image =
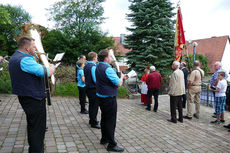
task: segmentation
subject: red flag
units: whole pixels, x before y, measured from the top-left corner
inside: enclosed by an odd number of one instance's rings
[[[176,24],[175,37],[175,41],[174,45],[175,49],[175,59],[176,61],[180,61],[183,48],[185,44],[185,39],[183,27],[181,12],[180,7],[178,7],[177,17]]]

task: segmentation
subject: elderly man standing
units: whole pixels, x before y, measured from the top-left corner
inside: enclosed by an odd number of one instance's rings
[[[153,111],[156,112],[157,112],[158,108],[158,96],[161,83],[162,79],[161,75],[159,74],[161,73],[156,72],[156,70],[155,66],[151,66],[150,69],[150,73],[147,78],[146,83],[148,87],[147,98],[147,106],[146,110],[151,110],[151,105],[150,103],[152,95],[154,96],[154,107]]]
[[[225,80],[227,80],[228,76],[228,72],[227,74],[226,70],[222,69],[222,65],[221,62],[217,61],[216,63],[215,61],[214,68],[215,72],[212,76],[211,81],[210,79],[210,84],[212,89],[215,89],[216,85],[217,87],[218,81],[218,73],[221,72],[225,72]],[[213,107],[215,110],[216,103],[215,105],[215,100],[214,103]],[[216,117],[216,112],[215,112],[213,117]],[[215,96],[215,92],[213,92],[214,98]]]
[[[195,61],[194,64],[194,68],[189,78],[188,89],[188,95],[187,112],[187,116],[184,116],[185,119],[189,119],[190,120],[192,119],[193,101],[195,102],[196,113],[193,116],[198,119],[199,119],[200,109],[200,101],[201,87],[201,83],[202,79],[204,76],[204,72],[200,67],[200,63],[199,61]]]
[[[176,109],[178,106],[179,117],[178,121],[182,122],[183,124],[183,119],[182,102],[182,95],[186,94],[185,93],[184,77],[184,73],[179,69],[180,65],[180,62],[176,61],[174,61],[172,65],[172,68],[174,71],[171,75],[169,86],[170,89],[168,93],[170,97],[170,103],[171,119],[167,121],[169,121],[175,123],[177,123],[176,113]]]

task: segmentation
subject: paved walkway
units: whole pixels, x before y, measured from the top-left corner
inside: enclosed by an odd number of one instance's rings
[[[185,120],[184,123],[180,123],[174,124],[166,121],[170,118],[169,107],[169,96],[161,96],[159,102],[159,110],[157,113],[146,111],[144,106],[137,100],[118,99],[118,116],[116,132],[116,136],[118,144],[125,148],[125,152],[141,153],[162,152],[175,152],[194,153],[207,152],[218,153],[223,152],[225,153],[230,152],[230,133],[220,125],[212,125],[208,123],[212,120],[211,116],[213,112],[212,108],[201,106],[201,116],[200,120],[194,119],[190,121]],[[47,121],[49,129],[46,135],[45,143],[46,145],[46,152],[50,153],[65,152],[78,153],[76,152],[84,153],[88,152],[93,153],[100,153],[107,152],[104,146],[99,144],[100,136],[100,130],[90,128],[88,124],[88,116],[79,113],[79,103],[77,99],[73,98],[68,98],[57,97],[53,98],[52,97],[53,105],[48,108],[48,121]],[[26,124],[25,115],[21,107],[18,102],[17,97],[12,95],[4,95],[0,94],[0,99],[3,99],[0,103],[0,153],[8,153],[12,152],[17,153],[28,153],[28,146],[26,138]],[[230,114],[226,112],[226,120],[230,123]]]

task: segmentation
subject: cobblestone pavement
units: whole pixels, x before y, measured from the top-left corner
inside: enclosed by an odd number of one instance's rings
[[[211,116],[213,112],[212,108],[201,106],[201,114],[199,120],[195,119],[191,121],[185,120],[184,123],[180,123],[174,124],[167,121],[170,117],[169,106],[169,96],[160,96],[159,101],[159,111],[156,113],[152,111],[146,111],[144,105],[140,104],[138,99],[133,100],[121,99],[118,100],[118,116],[116,132],[116,138],[119,145],[125,148],[125,152],[139,153],[164,152],[182,152],[186,153],[195,152],[211,152],[215,153],[226,152],[230,152],[230,134],[227,129],[223,129],[223,125],[211,125],[209,122],[213,120]],[[88,122],[88,116],[79,113],[79,101],[75,98],[70,98],[57,97],[52,98],[53,104],[47,109],[48,113],[48,121],[47,121],[49,129],[47,133],[45,141],[47,153],[67,152],[76,153],[81,152],[100,153],[107,152],[104,145],[99,145],[100,135],[100,130],[90,128]],[[0,102],[0,153],[8,153],[13,152],[15,153],[28,152],[28,146],[26,138],[26,124],[25,115],[18,101],[16,96],[10,95],[5,95],[1,94],[0,98],[3,102]],[[230,114],[229,112],[225,114],[227,123],[230,123]],[[98,117],[100,120],[100,115]]]

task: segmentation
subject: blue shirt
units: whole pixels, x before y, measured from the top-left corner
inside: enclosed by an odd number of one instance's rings
[[[218,73],[221,72],[225,72],[225,73],[225,80],[227,80],[228,76],[227,72],[226,72],[227,71],[221,68],[217,70],[212,76],[210,83],[212,86],[215,84],[216,80],[218,80]]]
[[[20,67],[22,71],[35,75],[39,77],[43,77],[44,75],[44,70],[42,65],[37,63],[34,59],[33,56],[18,50],[17,51],[19,52],[27,56],[27,57],[22,58],[20,62]],[[47,76],[49,73],[49,69],[47,69]]]
[[[107,64],[109,63],[103,62],[99,62],[101,63],[109,66],[106,70],[105,72],[108,79],[116,86],[120,83],[120,80],[117,74],[111,66],[112,65]],[[109,95],[102,95],[98,93],[96,93],[96,95],[103,98],[110,97],[112,96]]]
[[[91,63],[95,65],[93,67],[92,65],[91,71],[91,75],[94,82],[96,85],[96,77],[95,73],[96,69],[96,63],[95,63],[92,61],[88,61],[88,63]]]
[[[82,80],[82,76],[84,76],[84,73],[83,68],[79,67],[78,70],[78,81],[77,86],[81,87],[85,87],[86,86],[84,82]]]

